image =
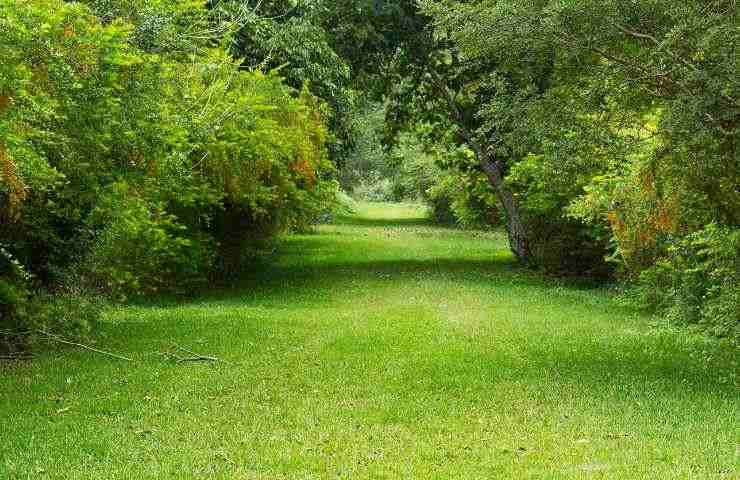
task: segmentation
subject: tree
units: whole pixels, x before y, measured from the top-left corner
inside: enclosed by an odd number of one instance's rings
[[[737,180],[740,173],[736,146],[739,107],[736,57],[737,29],[733,27],[737,12],[732,1],[694,2],[680,6],[672,2],[591,1],[567,2],[484,1],[471,4],[463,2],[425,2],[426,11],[435,17],[437,31],[450,37],[466,60],[496,62],[496,75],[504,76],[510,88],[491,98],[479,113],[485,119],[484,128],[491,132],[495,127],[511,133],[500,139],[511,151],[541,155],[540,161],[562,169],[580,168],[592,172],[597,187],[604,175],[625,178],[624,171],[637,171],[657,191],[655,216],[670,215],[674,233],[693,230],[711,221],[739,224],[740,202]],[[613,204],[603,215],[620,217],[619,207]],[[557,179],[551,178],[544,181],[557,187]]]
[[[443,128],[453,127],[460,133],[459,140],[468,145],[475,154],[480,169],[486,174],[506,214],[511,249],[519,259],[526,262],[530,259],[526,229],[522,221],[519,204],[504,181],[507,165],[507,158],[504,152],[495,152],[477,132],[476,105],[482,105],[484,95],[473,87],[482,71],[491,67],[483,62],[464,63],[448,38],[432,35],[432,16],[420,9],[417,2],[405,0],[400,2],[379,1],[344,0],[324,7],[324,11],[331,10],[324,21],[325,29],[336,29],[334,44],[353,69],[354,78],[377,96],[390,98],[391,103],[388,109],[389,140],[405,127],[422,118],[438,124]]]

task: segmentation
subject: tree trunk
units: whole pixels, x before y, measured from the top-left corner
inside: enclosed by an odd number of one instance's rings
[[[505,185],[500,165],[489,160],[482,160],[481,165],[488,178],[490,184],[494,187],[499,201],[506,213],[507,221],[507,231],[510,249],[519,260],[526,263],[530,260],[530,255],[527,232],[521,219],[519,206],[510,189]]]
[[[464,140],[473,151],[482,169],[486,174],[490,184],[494,187],[497,197],[507,215],[507,230],[510,249],[519,260],[525,263],[530,262],[530,252],[527,232],[521,218],[519,205],[512,192],[505,184],[503,166],[501,162],[493,160],[485,151],[476,139],[466,124],[465,119],[457,103],[457,96],[450,90],[442,79],[436,72],[432,71],[431,75],[436,86],[447,102],[451,119],[457,126]]]
[[[526,263],[530,260],[530,255],[527,232],[521,218],[519,205],[512,192],[505,184],[503,170],[501,163],[491,159],[469,133],[464,126],[460,126],[467,143],[474,152],[482,169],[486,174],[490,184],[494,189],[500,204],[506,213],[507,221],[506,225],[510,249],[519,260]]]

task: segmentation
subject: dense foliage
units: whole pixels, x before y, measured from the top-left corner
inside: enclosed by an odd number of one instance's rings
[[[628,276],[648,283],[653,292],[651,304],[671,309],[672,316],[681,321],[706,324],[717,333],[736,336],[738,302],[737,253],[733,241],[740,226],[740,160],[737,151],[739,105],[736,48],[738,37],[734,2],[646,2],[585,0],[577,2],[425,2],[425,10],[434,17],[438,38],[449,42],[463,65],[486,63],[485,76],[477,76],[468,93],[481,105],[475,111],[480,142],[514,160],[506,176],[528,221],[530,250],[536,261],[546,266],[571,265],[595,269],[605,253]],[[540,254],[532,247],[541,243],[548,254]],[[569,258],[575,244],[579,245],[577,258]]]
[[[426,0],[415,9],[411,3],[400,2],[395,23],[408,26],[403,35],[385,33],[390,42],[384,73],[390,143],[404,145],[404,132],[416,132],[420,123],[433,126],[435,139],[422,138],[423,151],[434,150],[437,141],[447,147],[460,145],[470,152],[424,169],[428,173],[440,168],[446,173],[432,175],[439,184],[430,191],[444,191],[443,185],[464,185],[477,176],[489,180],[482,190],[499,201],[513,252],[525,263],[557,273],[619,276],[637,284],[646,306],[666,311],[677,321],[703,324],[716,333],[737,338],[737,253],[731,240],[740,227],[740,160],[737,151],[739,102],[737,75],[737,10],[733,1],[689,2],[611,0],[578,2],[498,0],[482,1]],[[420,151],[405,156],[409,170],[417,170]],[[383,32],[379,14],[368,21]],[[696,246],[706,240],[725,249]]]
[[[430,204],[437,221],[478,228],[497,225],[506,229],[512,253],[523,263],[552,273],[628,280],[646,307],[669,313],[677,321],[702,325],[717,334],[737,338],[738,285],[737,234],[740,224],[740,161],[738,154],[737,10],[733,1],[540,0],[332,0],[87,0],[83,2],[0,0],[0,291],[3,338],[16,339],[19,331],[44,331],[74,297],[91,312],[58,329],[81,330],[94,321],[99,293],[116,298],[163,291],[189,293],[212,277],[233,277],[284,230],[305,229],[336,203],[338,184],[357,195],[376,200],[421,200]]]
[[[321,103],[307,91],[289,87],[277,76],[243,68],[220,45],[229,25],[216,22],[210,11],[186,1],[180,5],[143,2],[139,11],[129,2],[92,2],[92,9],[82,4],[48,0],[25,1],[3,0],[0,6],[0,106],[0,162],[2,166],[0,239],[5,263],[1,275],[3,302],[2,330],[41,329],[43,316],[26,313],[40,298],[32,293],[42,286],[60,294],[78,285],[91,294],[108,293],[117,297],[164,290],[186,292],[214,275],[230,275],[242,268],[245,256],[285,229],[304,228],[332,203],[337,184],[328,175],[333,171],[326,147],[327,132]],[[198,35],[198,28],[217,30],[219,35]]]

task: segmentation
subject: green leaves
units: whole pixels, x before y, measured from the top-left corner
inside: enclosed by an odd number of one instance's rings
[[[68,283],[118,298],[167,290],[185,294],[224,270],[237,274],[241,259],[257,243],[268,241],[289,228],[304,228],[333,203],[337,189],[326,147],[325,106],[306,89],[290,88],[279,75],[244,69],[221,45],[232,27],[198,2],[90,0],[87,5],[56,0],[0,0],[0,161],[0,241],[8,244],[11,253],[48,287],[63,290]]]
[[[681,239],[674,239],[664,256],[652,266],[641,273],[638,281],[632,292],[643,306],[666,313],[673,321],[686,324],[694,324],[715,335],[725,337],[736,344],[740,338],[740,312],[737,308],[740,292],[740,230],[711,223],[706,227]]]
[[[511,166],[508,175],[526,209],[535,214],[549,211],[555,222],[568,223],[566,209],[598,230],[612,229],[613,243],[629,270],[642,269],[662,253],[666,235],[697,230],[712,221],[734,226],[740,222],[740,193],[736,187],[740,172],[736,148],[740,108],[735,56],[728,51],[737,43],[733,2],[691,2],[681,5],[668,1],[591,0],[523,2],[518,0],[470,2],[422,1],[422,10],[433,17],[437,41],[450,43],[460,59],[454,69],[445,71],[470,126],[476,127],[478,139]],[[612,179],[608,186],[600,180],[603,176]]]

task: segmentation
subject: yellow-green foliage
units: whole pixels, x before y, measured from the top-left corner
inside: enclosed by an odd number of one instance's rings
[[[187,116],[187,121],[194,125],[195,139],[188,154],[190,161],[213,188],[221,191],[228,202],[242,206],[255,222],[271,221],[282,227],[291,227],[306,220],[302,215],[305,207],[309,207],[321,188],[331,187],[320,180],[320,174],[331,172],[333,168],[327,157],[326,144],[327,133],[316,102],[305,88],[298,97],[277,76],[259,71],[242,71],[233,60],[223,55],[210,57],[214,65],[202,71],[196,81],[187,85],[189,98],[209,100],[194,102],[189,110],[194,113]]]
[[[220,45],[228,36],[230,24],[219,24],[201,2],[101,2],[70,3],[59,0],[0,0],[0,214],[0,243],[33,274],[38,287],[70,282],[117,294],[189,289],[228,263],[230,272],[237,264],[217,257],[228,254],[240,260],[250,241],[264,241],[289,228],[305,228],[323,209],[330,208],[336,189],[326,148],[327,134],[320,102],[307,91],[292,90],[275,74],[244,70]]]

